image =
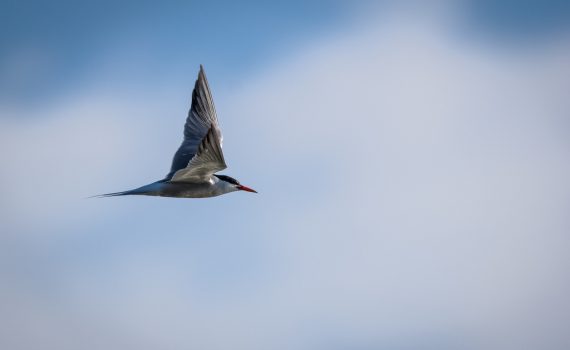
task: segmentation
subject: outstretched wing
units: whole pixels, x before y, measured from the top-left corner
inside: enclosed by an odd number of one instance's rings
[[[219,154],[218,158],[223,166],[222,170],[226,167],[223,161],[223,156],[221,148],[223,138],[219,126],[213,100],[203,67],[200,64],[200,69],[192,95],[192,101],[191,106],[184,128],[184,138],[182,144],[174,155],[170,171],[166,178],[168,180],[177,181],[172,178],[177,172],[190,166],[190,162],[194,160],[198,153],[203,141],[212,128],[214,134],[211,138],[211,141],[215,141],[217,144],[216,148],[220,148],[214,152]],[[210,149],[205,145],[206,149]]]
[[[212,125],[208,132],[200,144],[197,152],[194,157],[190,160],[188,166],[175,172],[170,181],[173,182],[197,182],[208,181],[213,173],[223,170],[227,167],[225,163],[221,147],[221,141],[216,128]]]

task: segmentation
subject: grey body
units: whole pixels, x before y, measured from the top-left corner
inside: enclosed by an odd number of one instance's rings
[[[164,180],[158,181],[129,191],[106,195],[125,195],[127,194],[134,195],[158,196],[165,197],[190,198],[204,198],[213,197],[240,190],[233,185],[225,181],[220,180],[214,176],[211,182],[197,182],[193,183],[187,182],[172,182]]]
[[[100,197],[138,195],[189,198],[200,198],[213,197],[240,190],[251,192],[257,192],[247,187],[242,185],[236,180],[228,176],[214,174],[227,167],[222,153],[222,138],[212,97],[203,67],[201,66],[192,94],[192,103],[184,127],[184,137],[181,145],[173,157],[171,169],[165,178],[150,184],[131,190],[101,195]]]

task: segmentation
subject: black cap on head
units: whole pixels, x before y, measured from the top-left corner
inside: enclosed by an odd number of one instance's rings
[[[239,181],[229,176],[225,175],[220,175],[214,174],[214,176],[215,176],[219,179],[235,185],[240,185]]]

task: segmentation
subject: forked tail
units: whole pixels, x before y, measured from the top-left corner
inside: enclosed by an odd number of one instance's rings
[[[119,196],[132,195],[157,195],[158,191],[160,187],[166,180],[161,180],[156,182],[134,189],[125,191],[96,195],[88,198],[99,198]]]
[[[137,194],[134,190],[130,190],[126,191],[118,192],[104,194],[96,195],[88,197],[89,198],[100,198],[118,196],[122,196],[126,195]]]

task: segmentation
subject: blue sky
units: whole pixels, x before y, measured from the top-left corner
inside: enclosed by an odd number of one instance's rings
[[[211,2],[176,1],[156,3],[147,1],[127,1],[120,4],[104,1],[91,4],[65,1],[47,3],[7,1],[3,13],[2,50],[10,59],[10,54],[18,55],[20,50],[40,50],[48,62],[38,78],[25,87],[26,99],[46,95],[45,90],[70,89],[93,78],[105,65],[119,81],[137,79],[137,84],[149,79],[181,79],[193,75],[196,65],[202,63],[228,77],[228,85],[268,59],[278,57],[295,43],[306,41],[308,37],[329,30],[346,18],[350,7],[338,1],[322,2],[295,1],[283,3],[217,1]],[[121,60],[137,61],[135,65]],[[178,67],[175,72],[165,67]]]
[[[355,3],[340,1],[300,1],[278,2],[248,1],[239,2],[229,1],[197,2],[193,1],[171,1],[156,3],[152,1],[125,1],[118,5],[110,0],[93,3],[69,1],[42,2],[32,1],[4,1],[2,15],[1,53],[4,59],[2,74],[10,77],[14,72],[13,65],[29,63],[35,78],[15,76],[15,81],[5,78],[2,87],[4,95],[23,98],[27,101],[64,94],[91,80],[106,68],[111,70],[110,74],[122,83],[129,81],[144,84],[145,79],[166,80],[191,76],[195,65],[205,62],[226,78],[221,83],[230,85],[265,63],[285,55],[296,45],[310,42],[311,38],[330,35],[365,13],[383,13],[399,6],[414,8],[416,2],[393,3],[389,1],[377,2],[362,1]],[[566,1],[446,1],[429,3],[425,7],[456,7],[459,26],[472,34],[481,34],[488,40],[499,39],[503,45],[510,41],[535,43],[566,27],[570,13],[570,7]],[[22,54],[39,56],[37,61],[22,62]],[[166,67],[176,67],[176,72]]]
[[[152,2],[49,3],[4,1],[1,9],[0,101],[1,189],[0,212],[0,305],[5,311],[0,318],[0,348],[111,349],[348,349],[393,348],[474,349],[567,348],[570,341],[564,326],[568,323],[568,228],[568,111],[569,70],[568,5],[557,1],[332,2],[170,2],[157,8]],[[163,177],[180,142],[191,89],[200,63],[205,64],[224,135],[224,151],[229,167],[225,173],[258,190],[259,194],[236,193],[208,200],[141,198],[84,199],[91,195],[136,187]]]

